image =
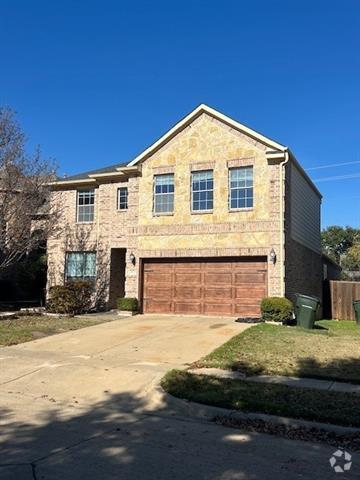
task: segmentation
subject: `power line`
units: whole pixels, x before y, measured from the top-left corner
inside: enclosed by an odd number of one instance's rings
[[[351,161],[353,162],[349,162],[330,164],[326,165],[307,168],[305,170],[309,171],[312,170],[326,169],[327,168],[337,167],[349,165],[360,164],[360,161]]]
[[[342,180],[354,178],[360,178],[360,173],[352,173],[354,174],[343,175],[326,177],[322,177],[312,180],[317,183],[322,182],[329,181]]]
[[[326,197],[324,197],[324,201],[335,200],[337,201],[346,199],[346,200],[350,198],[360,198],[360,195],[344,195],[346,196],[340,195],[342,196],[336,195],[337,196],[326,195]]]

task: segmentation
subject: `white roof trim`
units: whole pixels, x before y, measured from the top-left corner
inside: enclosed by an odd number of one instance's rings
[[[100,173],[94,174],[88,174],[89,178],[95,178],[93,179],[100,178],[104,178],[118,176],[124,176],[124,173],[119,171],[113,171],[111,172]]]
[[[80,179],[66,180],[62,180],[51,182],[50,182],[46,185],[52,186],[61,185],[80,184],[92,183],[96,183],[96,180],[92,178],[88,178],[84,179]]]
[[[116,169],[117,171],[126,173],[128,172],[133,173],[131,172],[136,172],[138,171],[138,167],[134,166],[128,166],[124,167],[117,167]]]
[[[286,151],[288,148],[270,139],[238,122],[210,107],[204,104],[201,104],[173,127],[159,139],[135,158],[135,159],[128,163],[128,166],[133,166],[150,156],[151,154],[162,146],[195,119],[203,113],[206,113],[228,125],[246,134],[271,148],[282,151]]]
[[[276,152],[278,153],[270,152],[272,153],[268,152],[266,154],[266,158],[274,160],[279,159],[281,159],[279,160],[285,159],[285,152]]]

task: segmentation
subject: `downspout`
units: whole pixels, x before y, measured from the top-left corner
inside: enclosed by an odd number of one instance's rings
[[[99,244],[100,228],[100,187],[99,185],[97,189],[97,193],[96,204],[97,202],[96,209],[96,250],[98,251]]]
[[[286,178],[285,169],[286,164],[289,162],[289,155],[288,151],[284,151],[284,160],[280,164],[280,296],[283,297],[285,296],[285,182]]]
[[[98,291],[99,287],[99,259],[100,255],[99,255],[100,233],[100,210],[101,212],[100,205],[100,184],[98,184],[98,186],[96,190],[97,194],[96,199],[96,292]],[[97,303],[99,299],[97,295],[97,293],[95,293],[94,297],[94,301],[96,309],[97,309]]]

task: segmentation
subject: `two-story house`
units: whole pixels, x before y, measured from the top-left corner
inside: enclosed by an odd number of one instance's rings
[[[125,295],[139,299],[142,312],[241,316],[258,316],[260,300],[265,296],[286,296],[293,299],[296,292],[320,296],[322,275],[320,237],[320,213],[321,195],[289,149],[205,105],[200,105],[136,158],[126,163],[84,173],[54,182],[52,200],[62,204],[62,233],[48,240],[49,286],[61,283],[68,279],[94,278],[99,295],[108,307],[115,307],[117,297]]]

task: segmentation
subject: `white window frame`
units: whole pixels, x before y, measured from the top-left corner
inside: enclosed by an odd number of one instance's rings
[[[214,172],[212,169],[209,169],[205,170],[195,171],[191,172],[191,213],[212,213],[214,208]],[[211,173],[212,177],[212,181],[213,185],[212,189],[198,190],[194,192],[193,187],[193,183],[194,176],[199,174],[203,174],[204,173]],[[202,193],[205,192],[212,192],[212,208],[210,209],[194,209],[194,193]],[[202,200],[198,200],[199,203]],[[208,199],[204,201],[208,202]]]
[[[175,204],[175,181],[174,174],[172,173],[165,173],[167,174],[162,174],[154,175],[153,182],[153,215],[155,216],[168,215],[172,215],[174,214]],[[162,178],[160,177],[165,178],[163,177],[168,177],[172,178],[173,192],[161,192],[157,193],[156,190],[157,183],[157,179]],[[156,208],[157,203],[156,199],[160,197],[166,197],[164,198],[172,196],[173,198],[172,206],[172,210],[166,211],[157,211]],[[171,185],[170,182],[169,185]]]
[[[96,280],[96,251],[67,251],[65,255],[65,281],[87,280],[91,280],[92,281]],[[74,276],[69,276],[68,274],[69,256],[72,255],[82,255],[83,259],[83,273],[82,275]],[[86,261],[87,255],[94,255],[95,257],[95,271],[94,275],[89,276],[85,276],[84,274],[86,270]]]
[[[121,211],[129,209],[128,208],[128,187],[119,187],[117,190],[117,210]],[[125,203],[123,207],[121,207],[121,201],[120,203],[121,195],[120,196],[122,190],[123,191],[125,192],[125,197],[123,198]]]
[[[77,190],[76,197],[76,222],[79,223],[93,223],[95,218],[95,190],[93,189],[85,189],[83,190]],[[92,219],[90,220],[80,220],[80,213],[84,206],[85,207],[89,207],[87,206],[92,206]],[[80,196],[85,194],[89,194],[90,197],[92,197],[93,201],[92,203],[81,205],[79,204]]]
[[[229,211],[237,211],[250,210],[254,208],[254,169],[252,165],[237,167],[228,169],[228,184],[229,188],[228,201]],[[237,171],[241,171],[251,171],[251,184],[247,184],[248,179],[246,174],[244,179],[245,183],[244,187],[231,187],[232,176],[232,172]],[[245,198],[244,196],[245,203],[245,207],[232,207],[231,203],[232,197],[232,191],[240,191],[245,190]],[[248,189],[252,189],[252,196],[247,196],[246,194]],[[252,199],[252,206],[246,205],[248,199]]]

